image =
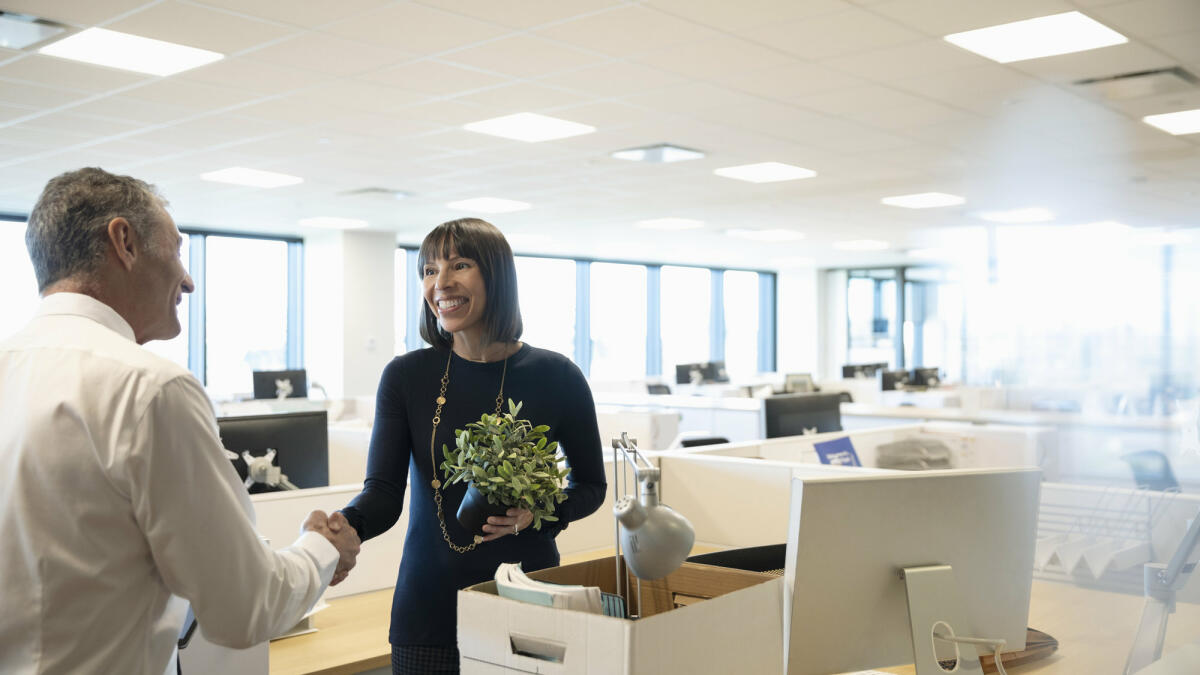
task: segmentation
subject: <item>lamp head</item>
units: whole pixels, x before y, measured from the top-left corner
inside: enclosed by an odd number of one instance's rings
[[[679,568],[691,551],[694,540],[694,529],[686,518],[669,507],[656,502],[648,505],[626,495],[614,507],[614,514],[619,524],[622,553],[627,564],[635,576],[642,579],[659,579]]]

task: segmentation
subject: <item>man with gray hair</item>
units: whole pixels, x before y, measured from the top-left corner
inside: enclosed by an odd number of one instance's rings
[[[189,601],[204,636],[217,644],[243,648],[270,638],[296,623],[324,591],[334,574],[351,567],[360,545],[353,529],[317,510],[308,516],[294,545],[273,553],[257,539],[249,496],[222,450],[211,405],[198,381],[185,369],[138,346],[150,340],[174,338],[181,330],[175,308],[195,287],[180,259],[181,235],[153,187],[139,180],[89,167],[56,177],[49,182],[29,218],[26,240],[43,300],[31,323],[0,345],[0,542],[0,673],[111,673],[161,675],[172,665],[176,641]]]

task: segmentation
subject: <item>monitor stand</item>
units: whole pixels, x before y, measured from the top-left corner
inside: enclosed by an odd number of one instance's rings
[[[942,675],[953,671],[957,675],[982,675],[983,671],[974,645],[954,644],[958,668],[943,668],[938,662],[933,635],[935,631],[969,638],[969,627],[962,614],[952,568],[947,565],[928,566],[904,568],[902,574],[906,589],[916,675]]]

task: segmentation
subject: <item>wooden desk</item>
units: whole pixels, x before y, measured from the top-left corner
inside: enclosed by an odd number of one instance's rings
[[[1088,589],[1050,582],[1034,581],[1029,624],[1059,640],[1059,650],[1049,658],[1028,665],[1006,668],[1011,675],[1072,675],[1082,673],[1115,673],[1122,668],[1134,637],[1144,601],[1141,597]],[[270,675],[345,675],[388,666],[390,662],[390,647],[387,641],[392,589],[330,600],[330,607],[316,615],[314,622],[319,632],[272,642],[270,648]],[[1180,603],[1169,621],[1164,653],[1200,638],[1200,606]],[[915,670],[910,666],[883,669],[892,674],[911,675]]]
[[[1034,581],[1032,592],[1029,625],[1050,635],[1059,641],[1059,649],[1048,658],[1021,666],[1005,667],[1009,675],[1041,674],[1119,673],[1123,668],[1139,622],[1144,602],[1143,597],[1087,589],[1060,583]],[[1168,622],[1164,653],[1200,638],[1200,605],[1180,603]],[[910,675],[915,671],[912,666],[883,669],[890,673]]]
[[[269,659],[269,675],[347,675],[377,668],[389,667],[391,654],[388,636],[392,595],[392,588],[329,600],[329,607],[315,615],[314,622],[317,632],[275,641],[270,644]]]

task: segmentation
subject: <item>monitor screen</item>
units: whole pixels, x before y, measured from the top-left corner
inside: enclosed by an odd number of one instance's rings
[[[911,380],[914,385],[928,387],[937,387],[940,383],[939,369],[935,367],[931,368],[918,368],[913,371]]]
[[[730,381],[729,377],[726,370],[724,361],[715,361],[702,364],[701,363],[704,383],[725,383]]]
[[[884,363],[871,363],[867,364],[851,364],[843,365],[842,370],[842,377],[845,379],[852,379],[873,378],[881,371],[885,370],[888,364]]]
[[[1020,651],[1025,645],[1037,528],[1041,472],[1036,469],[993,470],[902,472],[864,476],[795,477],[792,482],[786,569],[785,622],[789,675],[812,675],[848,672],[914,663],[914,634],[929,640],[937,622],[954,621],[951,632],[959,636],[1007,640],[1005,651]],[[917,584],[911,591],[901,572],[906,569],[938,572],[947,565],[953,575],[924,590]],[[919,606],[942,605],[936,619],[910,628],[910,592]]]
[[[679,364],[675,366],[676,370],[676,384],[700,384],[703,380],[703,364],[695,363],[691,364]]]
[[[813,379],[811,373],[792,373],[785,376],[784,389],[786,393],[807,393],[815,390]]]
[[[244,450],[254,457],[263,456],[270,447],[276,451],[274,462],[291,483],[300,488],[321,487],[329,484],[327,413],[322,410],[270,415],[240,416],[218,418],[219,433],[224,447],[239,456],[232,461],[243,481],[247,476],[247,465],[241,456]],[[248,488],[251,493],[275,491],[282,488],[255,483]]]
[[[255,399],[298,398],[306,398],[308,394],[306,374],[306,370],[284,370],[280,371],[253,371],[253,390]]]
[[[766,437],[771,438],[841,431],[840,405],[841,399],[839,394],[788,394],[770,397],[764,400],[765,429]]]
[[[882,371],[881,385],[881,389],[886,391],[902,389],[909,383],[909,372],[904,370],[886,371]]]

